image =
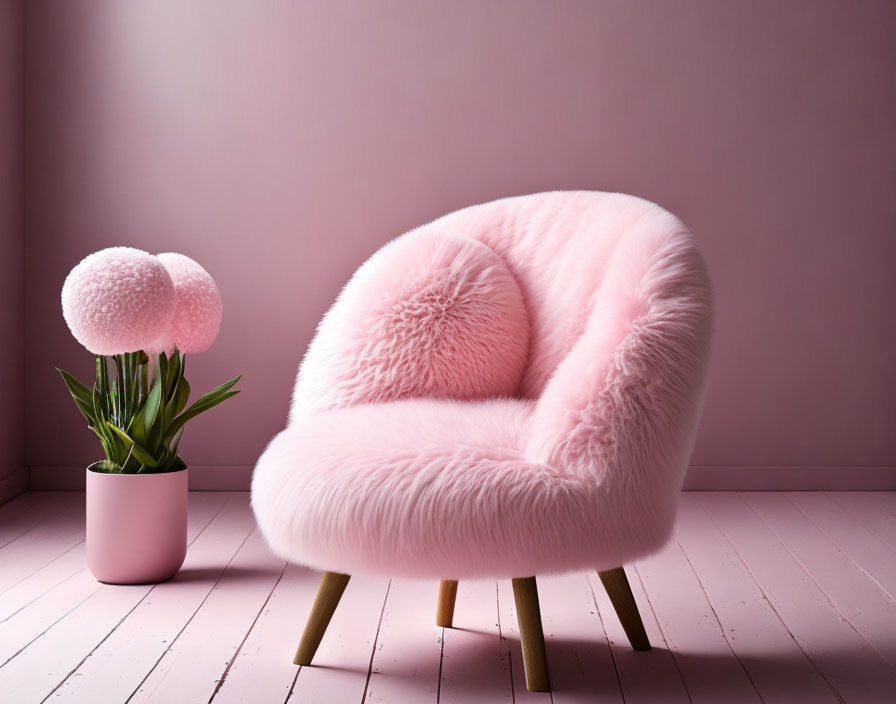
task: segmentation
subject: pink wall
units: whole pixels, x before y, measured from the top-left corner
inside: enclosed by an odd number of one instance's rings
[[[52,370],[58,364],[87,376],[92,362],[69,336],[59,313],[58,292],[67,270],[88,252],[114,244],[184,252],[205,264],[223,288],[226,315],[217,347],[190,362],[196,389],[244,371],[243,395],[193,424],[183,442],[184,457],[195,466],[231,465],[242,478],[272,434],[283,426],[293,373],[317,321],[353,269],[380,245],[404,230],[457,207],[506,195],[561,188],[619,189],[653,199],[679,214],[697,235],[708,257],[717,290],[719,321],[710,390],[694,460],[703,474],[778,476],[777,467],[810,467],[820,478],[843,466],[856,477],[892,472],[896,459],[896,345],[892,309],[896,285],[896,138],[896,4],[887,1],[719,2],[712,0],[617,2],[232,2],[56,3],[34,0],[28,5],[28,462],[38,468],[82,466],[98,453]],[[48,482],[73,475],[42,469]]]
[[[0,406],[0,503],[27,488],[27,475],[25,471],[24,374],[24,247],[23,191],[24,168],[24,5],[20,0],[0,0],[0,300],[4,301],[0,309],[0,384],[2,402]]]

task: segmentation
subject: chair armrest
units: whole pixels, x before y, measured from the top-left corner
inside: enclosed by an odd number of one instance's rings
[[[551,465],[570,474],[593,475],[623,502],[651,504],[650,490],[657,492],[656,498],[679,491],[692,446],[701,409],[711,333],[712,303],[706,268],[689,232],[676,221],[677,227],[661,233],[631,233],[614,253],[592,309],[585,331],[555,372],[538,403],[531,425],[532,434],[525,453],[528,460]]]

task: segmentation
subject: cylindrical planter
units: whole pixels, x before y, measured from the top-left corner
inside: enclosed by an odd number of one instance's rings
[[[113,584],[143,584],[164,581],[174,576],[182,565],[186,555],[188,488],[188,470],[155,474],[119,474],[94,471],[92,465],[87,469],[86,486],[86,542],[88,567],[98,581]]]

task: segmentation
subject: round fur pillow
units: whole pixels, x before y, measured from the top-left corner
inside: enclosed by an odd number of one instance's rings
[[[422,229],[411,232],[387,244],[360,267],[323,320],[301,366],[294,393],[291,414],[293,420],[332,408],[415,397],[474,399],[516,395],[526,365],[529,348],[529,320],[519,286],[502,259],[487,246],[468,237]]]

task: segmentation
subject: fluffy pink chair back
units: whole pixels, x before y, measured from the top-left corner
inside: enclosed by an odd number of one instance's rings
[[[303,364],[294,395],[293,418],[352,404],[415,397],[470,398],[513,396],[538,400],[526,459],[581,473],[624,464],[631,475],[641,469],[667,478],[656,487],[661,494],[679,486],[698,422],[711,330],[711,297],[704,263],[689,232],[679,220],[655,204],[628,195],[591,192],[556,192],[498,200],[452,213],[390,242],[358,271],[324,320]],[[432,335],[414,336],[432,322],[422,318],[427,282],[493,305],[489,311],[477,310],[475,325],[453,331],[450,353],[432,353]],[[406,323],[404,330],[381,323],[397,316]],[[434,275],[440,266],[454,271]],[[483,355],[492,357],[476,368]]]

